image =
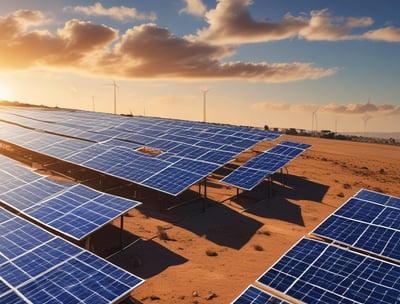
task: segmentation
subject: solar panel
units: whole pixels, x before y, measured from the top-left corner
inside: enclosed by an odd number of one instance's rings
[[[38,109],[9,109],[6,116],[10,119],[18,120],[23,124],[64,135],[84,138],[80,140],[41,132],[37,132],[8,124],[0,124],[0,130],[1,138],[12,143],[40,153],[54,157],[143,185],[144,181],[155,190],[173,189],[167,186],[160,180],[165,178],[163,170],[174,163],[180,162],[175,168],[179,168],[182,159],[192,160],[197,173],[202,172],[210,172],[211,163],[221,166],[233,159],[239,153],[265,139],[276,139],[280,134],[244,127],[216,125],[185,121],[145,117],[124,117],[99,113],[60,110],[56,111],[46,111]],[[157,157],[148,155],[138,158],[134,150],[140,145],[145,145],[149,147],[167,151],[175,156],[162,154]],[[188,181],[195,181],[199,180],[198,176],[190,176]],[[193,185],[182,180],[183,185],[189,187]],[[97,141],[103,144],[95,144],[85,140]],[[162,189],[153,188],[156,185],[162,185]],[[176,183],[177,177],[172,183]],[[174,187],[176,192],[178,188]]]
[[[181,159],[174,164],[170,167],[181,169],[186,171],[191,172],[204,176],[206,176],[210,174],[220,167],[216,164],[193,160],[187,159]]]
[[[257,155],[242,166],[232,172],[220,181],[220,182],[246,190],[251,190],[263,180],[280,169],[282,168],[299,155],[306,150],[295,147],[297,146],[305,146],[304,144],[293,142],[285,141],[284,144],[280,144],[268,150]]]
[[[242,189],[250,191],[257,185],[263,181],[268,175],[273,174],[273,172],[262,171],[247,167],[242,166],[236,169],[230,174],[220,181],[226,184],[240,187]]]
[[[47,232],[41,228],[0,208],[0,303],[113,303],[122,299],[143,282],[142,279],[121,269],[89,252]]]
[[[285,140],[285,141],[280,142],[280,145],[283,145],[287,146],[301,149],[306,150],[312,147],[311,146],[310,144],[299,143]]]
[[[355,198],[357,198],[368,201],[372,202],[386,206],[389,206],[395,208],[400,209],[400,198],[384,194],[369,190],[363,189],[361,189],[355,196]]]
[[[204,176],[177,168],[168,167],[157,174],[145,180],[142,184],[153,189],[159,190],[159,191],[174,195],[178,195],[192,185],[201,180]]]
[[[396,303],[400,296],[400,266],[395,264],[361,254],[333,245],[310,239],[303,238],[294,246],[256,281],[306,303]]]
[[[270,294],[265,291],[264,291],[253,285],[250,285],[239,297],[232,302],[230,303],[235,304],[288,304],[290,303]]]
[[[356,196],[351,198],[347,201],[331,215],[312,231],[313,234],[319,236],[379,255],[396,261],[400,261],[400,204],[393,208],[392,204],[399,201],[397,198],[366,190],[362,190]],[[362,197],[371,200],[377,200],[377,203],[361,199]]]
[[[0,170],[0,182],[2,191],[0,193],[0,200],[10,207],[21,212],[35,220],[72,238],[79,240],[87,236],[106,224],[140,204],[139,202],[100,192],[82,185],[78,184],[73,185],[54,181],[33,172],[28,169],[18,165],[15,161],[9,160],[8,165]],[[15,169],[17,168],[31,173],[32,180],[21,180],[12,173],[21,175],[21,171]],[[3,164],[4,162],[4,156],[0,156]]]

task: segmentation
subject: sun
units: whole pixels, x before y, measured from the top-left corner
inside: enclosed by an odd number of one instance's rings
[[[11,98],[11,90],[6,86],[2,84],[0,84],[0,100],[10,100]]]

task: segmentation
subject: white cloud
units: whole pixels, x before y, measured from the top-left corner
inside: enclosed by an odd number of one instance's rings
[[[93,5],[89,6],[82,6],[68,7],[63,10],[72,11],[84,14],[88,16],[104,16],[112,18],[120,21],[139,20],[146,20],[155,21],[157,17],[154,12],[148,13],[142,13],[137,11],[137,9],[123,6],[116,6],[108,8],[103,7],[103,6],[99,1]]]
[[[201,1],[203,0],[182,0],[185,2],[186,6],[182,9],[181,8],[180,13],[185,13],[200,17],[204,15],[207,9],[206,5]]]
[[[283,82],[296,81],[306,79],[317,79],[334,74],[338,70],[334,68],[321,68],[307,62],[282,63],[227,61],[227,57],[234,55],[235,49],[224,45],[216,45],[201,41],[192,41],[175,35],[165,28],[158,27],[154,24],[144,24],[132,27],[121,36],[117,30],[107,26],[74,19],[68,21],[54,33],[47,31],[35,31],[29,30],[23,26],[26,21],[18,16],[12,14],[0,19],[0,42],[2,46],[0,50],[0,69],[56,68],[74,70],[81,73],[138,79],[160,78],[164,79],[199,80],[207,79],[220,80],[244,80],[248,81]]]
[[[372,29],[360,34],[354,31],[373,26],[373,19],[370,17],[354,17],[332,16],[331,12],[327,9],[310,11],[309,15],[305,14],[298,16],[293,16],[290,12],[286,13],[280,21],[276,22],[270,22],[266,20],[255,20],[250,12],[249,7],[253,2],[250,0],[218,0],[216,7],[208,11],[205,15],[208,26],[198,31],[196,35],[187,36],[192,40],[197,40],[206,41],[216,44],[237,44],[266,42],[294,38],[298,38],[313,41],[367,40],[377,40],[389,42],[400,42],[400,28],[390,27]]]
[[[373,114],[384,115],[400,115],[400,106],[396,105],[387,104],[381,105],[374,104],[369,102],[364,104],[356,103],[344,104],[340,104],[332,103],[320,105],[316,104],[293,104],[287,103],[265,102],[252,104],[252,108],[257,109],[269,111],[280,111],[303,112],[310,112],[315,111],[327,113],[340,114],[360,114],[369,115]]]

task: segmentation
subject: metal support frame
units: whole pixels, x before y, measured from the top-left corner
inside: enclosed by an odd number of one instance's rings
[[[85,245],[84,246],[86,250],[90,251],[90,235],[86,238],[85,243]]]
[[[204,180],[204,192],[203,203],[203,207],[202,211],[205,212],[207,207],[207,177],[205,177]]]
[[[123,240],[123,235],[124,219],[124,215],[121,215],[120,218],[120,245],[121,251],[122,251],[124,247]]]

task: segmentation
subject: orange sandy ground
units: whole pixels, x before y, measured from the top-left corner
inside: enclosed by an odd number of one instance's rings
[[[129,216],[124,216],[124,242],[137,240],[135,244],[111,258],[111,261],[143,278],[147,281],[133,291],[127,303],[228,303],[234,300],[248,285],[252,283],[297,241],[303,236],[307,235],[325,218],[363,187],[400,197],[400,147],[393,146],[304,137],[284,136],[280,140],[287,139],[311,144],[314,146],[288,165],[286,185],[279,182],[282,177],[278,175],[273,186],[274,194],[272,198],[266,199],[266,185],[244,196],[236,197],[236,189],[227,187],[209,180],[207,195],[209,199],[208,209],[203,214],[201,202],[191,203],[163,213],[149,202],[129,212]],[[119,243],[119,219],[112,224],[99,232],[92,239],[92,251],[115,250]],[[262,148],[267,149],[277,143],[264,143]],[[164,237],[160,238],[159,227],[163,227]],[[215,252],[217,256],[207,256],[206,251]],[[198,185],[192,189],[198,191]]]

